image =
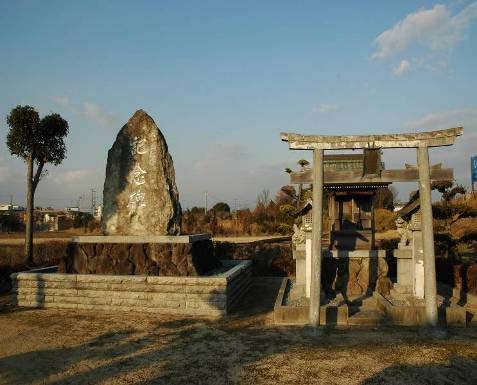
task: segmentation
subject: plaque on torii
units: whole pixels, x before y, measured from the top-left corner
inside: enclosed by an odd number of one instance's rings
[[[437,298],[434,243],[431,192],[431,180],[443,180],[453,179],[452,169],[443,169],[439,165],[430,167],[429,160],[428,148],[453,145],[456,138],[464,133],[462,126],[449,129],[415,133],[372,135],[333,136],[307,135],[289,133],[281,133],[281,140],[288,142],[290,150],[313,150],[313,168],[294,173],[290,176],[295,183],[313,183],[313,195],[312,216],[313,220],[312,235],[312,253],[310,307],[309,320],[311,325],[318,326],[320,322],[321,261],[322,237],[323,188],[325,183],[393,182],[412,181],[419,181],[420,201],[422,216],[426,318],[427,324],[435,326],[437,322]],[[324,150],[363,149],[381,149],[384,148],[417,148],[417,167],[408,167],[403,170],[382,170],[379,175],[369,175],[365,173],[350,171],[324,172]]]

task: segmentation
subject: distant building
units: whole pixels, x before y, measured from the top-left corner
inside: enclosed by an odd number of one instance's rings
[[[25,208],[21,206],[8,204],[0,204],[0,212],[20,212],[25,211]]]
[[[102,217],[102,205],[95,206],[94,217],[97,221],[101,221]]]

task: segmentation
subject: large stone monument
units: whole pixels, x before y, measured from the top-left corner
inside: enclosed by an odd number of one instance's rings
[[[79,236],[72,239],[67,253],[59,267],[60,272],[82,274],[148,275],[175,276],[197,276],[205,274],[221,265],[214,253],[213,245],[209,234],[180,235],[181,210],[172,159],[164,137],[152,118],[142,110],[138,110],[121,129],[108,155],[103,197],[103,230],[105,234],[100,236]]]
[[[178,191],[175,181],[175,174],[172,160],[164,137],[152,118],[144,110],[138,110],[120,130],[114,143],[108,153],[106,172],[103,195],[103,230],[106,235],[176,235],[180,233],[181,210]]]

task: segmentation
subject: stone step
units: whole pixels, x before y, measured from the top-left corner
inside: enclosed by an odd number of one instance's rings
[[[353,326],[373,326],[380,325],[385,323],[384,317],[382,313],[376,310],[361,310],[356,313],[349,316],[348,325]]]
[[[365,309],[376,310],[377,304],[377,300],[373,297],[368,297],[364,299],[357,299],[351,300],[351,304],[349,306],[354,310]]]

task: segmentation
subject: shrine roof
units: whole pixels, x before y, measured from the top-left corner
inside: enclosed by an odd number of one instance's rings
[[[417,190],[411,197],[409,201],[402,209],[397,212],[397,217],[408,217],[412,215],[412,214],[420,209],[420,204],[419,193]]]

